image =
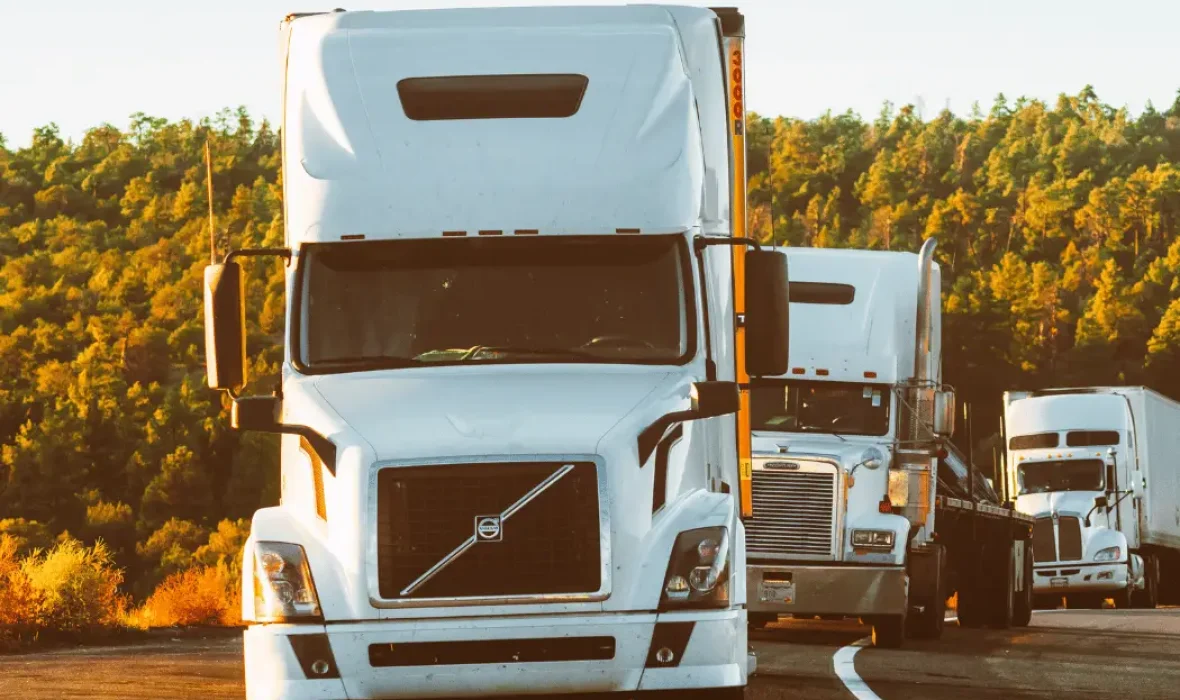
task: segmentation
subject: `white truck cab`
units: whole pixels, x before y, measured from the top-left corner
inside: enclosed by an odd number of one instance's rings
[[[904,405],[916,388],[936,389],[940,375],[941,303],[921,302],[923,294],[939,294],[939,269],[931,257],[933,241],[922,254],[877,251],[785,248],[792,270],[790,293],[792,336],[789,372],[779,377],[754,380],[751,391],[755,454],[752,518],[747,519],[747,583],[756,624],[781,613],[851,615],[873,620],[879,636],[901,637],[908,605],[906,565],[911,544],[929,542],[934,528],[924,520],[932,513],[934,492],[929,486],[915,491],[928,501],[918,522],[893,509],[889,496],[892,487],[890,465],[910,460],[914,468],[899,474],[930,480],[932,458],[910,431],[922,430],[931,439],[929,428],[909,425],[913,412]],[[923,511],[922,504],[914,503],[913,516]]]
[[[229,392],[235,429],[282,433],[282,501],[255,514],[244,555],[243,608],[248,698],[408,698],[670,692],[676,697],[740,698],[754,664],[746,642],[745,539],[738,500],[751,445],[743,390],[748,375],[782,374],[787,365],[786,257],[746,241],[741,14],[729,9],[629,6],[325,13],[291,16],[282,24],[285,247],[234,251],[206,270],[208,385]],[[287,329],[280,388],[271,396],[246,395],[244,258],[271,255],[285,262]]]
[[[1036,518],[1034,531],[1035,591],[1049,607],[1066,597],[1071,607],[1099,607],[1105,598],[1112,598],[1118,608],[1155,607],[1161,592],[1161,561],[1170,561],[1180,543],[1180,511],[1177,507],[1175,454],[1180,442],[1180,405],[1142,387],[1091,387],[1030,392],[1008,391],[1004,395],[1008,485],[1019,510]]]
[[[954,393],[942,384],[940,268],[933,258],[935,240],[926,240],[919,253],[838,249],[784,249],[790,260],[791,341],[789,371],[780,376],[755,378],[751,383],[754,460],[750,517],[746,518],[747,584],[751,624],[757,628],[786,613],[799,617],[857,617],[871,624],[874,645],[897,648],[907,636],[938,638],[943,627],[946,598],[958,591],[960,622],[966,626],[1027,624],[1031,610],[1031,563],[1025,555],[1032,520],[1002,506],[986,480],[948,443],[954,428]]]

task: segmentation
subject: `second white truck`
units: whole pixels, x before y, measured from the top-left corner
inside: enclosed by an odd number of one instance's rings
[[[1159,602],[1177,602],[1180,579],[1180,404],[1144,387],[1092,387],[1004,393],[1008,490],[1015,496],[1018,509],[1034,517],[1035,585],[1039,605],[1055,608],[1064,595],[1070,607],[1098,607],[1108,597],[1120,608],[1154,608]]]
[[[940,271],[933,259],[935,240],[926,241],[919,254],[881,251],[783,248],[790,261],[791,348],[788,374],[751,381],[755,453],[752,496],[747,515],[747,583],[751,623],[758,627],[780,615],[859,617],[872,624],[875,645],[897,647],[907,635],[930,638],[941,635],[946,599],[957,591],[960,625],[1027,625],[1031,612],[1031,518],[1004,507],[992,487],[948,441],[953,430],[954,393],[942,384]]]

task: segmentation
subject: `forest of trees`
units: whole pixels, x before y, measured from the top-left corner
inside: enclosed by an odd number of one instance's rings
[[[225,113],[199,124],[134,115],[126,130],[103,124],[76,143],[64,141],[54,125],[38,128],[28,148],[8,148],[0,137],[0,530],[26,551],[72,537],[88,545],[102,538],[124,576],[123,590],[142,598],[169,573],[226,559],[241,544],[252,510],[277,502],[278,465],[274,437],[231,433],[221,397],[205,387],[203,371],[202,269],[210,257],[203,148],[212,147],[219,248],[282,244],[281,189],[277,132],[240,111]],[[750,116],[751,226],[759,238],[780,244],[914,250],[927,235],[936,237],[944,277],[944,376],[974,408],[977,458],[990,460],[1002,390],[1057,385],[1142,383],[1180,397],[1180,103],[1136,116],[1103,104],[1089,87],[1054,104],[999,98],[990,112],[961,117],[945,112],[925,121],[911,107],[887,108],[871,123],[849,113],[804,120]],[[274,377],[280,355],[283,299],[278,265],[251,265],[253,277],[248,304],[253,377]]]

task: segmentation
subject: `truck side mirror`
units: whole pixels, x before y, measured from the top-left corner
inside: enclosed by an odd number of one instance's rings
[[[1104,496],[1099,496],[1094,498],[1094,505],[1086,515],[1084,519],[1084,523],[1086,527],[1091,527],[1091,522],[1090,517],[1094,512],[1096,510],[1100,508],[1108,508],[1108,499]]]
[[[244,277],[242,267],[234,262],[206,265],[204,276],[205,288],[204,306],[205,322],[207,385],[213,389],[234,391],[246,383],[246,349],[245,340]]]
[[[693,383],[690,395],[692,412],[700,418],[708,418],[732,414],[738,412],[740,405],[739,389],[737,382],[723,381],[702,381]]]
[[[745,300],[746,304],[745,323],[745,362],[747,374],[753,377],[782,375],[788,371],[789,330],[789,293],[787,256],[780,251],[755,249],[745,252]]]
[[[1115,465],[1112,463],[1106,463],[1106,491],[1109,493],[1113,493],[1116,489],[1116,485],[1117,483],[1116,478]]]
[[[952,389],[934,391],[933,433],[939,438],[948,438],[953,435],[955,424],[955,394]]]

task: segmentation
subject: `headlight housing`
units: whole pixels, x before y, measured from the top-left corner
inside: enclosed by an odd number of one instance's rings
[[[852,543],[853,547],[880,549],[892,549],[894,542],[895,533],[893,531],[879,530],[853,530],[852,535]]]
[[[295,544],[275,542],[256,542],[254,546],[254,560],[253,573],[255,622],[283,622],[297,620],[321,619],[321,609],[303,546]]]
[[[1115,562],[1120,560],[1122,552],[1120,547],[1116,546],[1102,549],[1095,554],[1094,561],[1099,562]]]
[[[666,574],[659,610],[675,608],[704,608],[729,607],[728,581],[729,577],[728,561],[730,548],[727,527],[708,527],[681,532],[676,540]]]

